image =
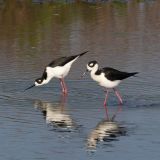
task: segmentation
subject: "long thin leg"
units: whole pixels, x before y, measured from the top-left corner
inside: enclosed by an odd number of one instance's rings
[[[120,104],[123,104],[123,101],[118,91],[114,88],[113,89],[118,99]]]
[[[62,95],[60,99],[60,101],[59,105],[61,109],[61,113],[62,112],[65,110],[65,106],[67,101],[67,96]]]
[[[109,91],[107,89],[106,92],[104,103],[104,106],[108,106],[105,104],[107,104],[108,96]]]
[[[109,92],[106,88],[105,90],[105,94],[106,92],[104,102],[104,107],[106,115],[106,119],[109,120],[108,107],[107,106],[108,94]]]
[[[64,80],[60,79],[61,89],[62,87],[62,92],[65,93],[65,88],[63,82],[63,81]]]
[[[65,83],[64,78],[62,78],[62,82],[64,87],[64,94],[67,94],[68,92],[67,87]]]
[[[106,106],[104,106],[106,117],[107,120],[109,120],[109,118],[108,107]]]
[[[111,118],[111,119],[113,122],[118,113],[120,113],[122,110],[122,104],[119,104],[116,111]]]

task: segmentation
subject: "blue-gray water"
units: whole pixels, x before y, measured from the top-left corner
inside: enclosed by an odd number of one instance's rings
[[[157,160],[160,156],[160,140],[159,136],[160,130],[160,86],[159,82],[160,76],[159,64],[160,58],[160,2],[155,0],[137,1],[108,1],[101,3],[95,3],[78,2],[68,3],[64,1],[60,3],[49,1],[31,1],[9,1],[0,1],[0,55],[1,59],[0,66],[0,143],[0,159],[11,160],[50,160],[54,159],[59,160],[68,160],[72,159],[81,160],[88,159],[99,160],[111,159],[128,160]],[[106,120],[106,113],[103,106],[104,94],[103,89],[88,76],[82,79],[80,77],[86,68],[85,65],[89,60],[97,60],[102,67],[109,66],[125,71],[133,72],[138,71],[137,77],[130,78],[124,81],[118,88],[123,98],[124,102],[124,106],[117,106],[118,102],[112,92],[109,97],[108,109],[110,120]],[[32,84],[34,80],[41,75],[45,66],[52,60],[61,56],[67,56],[80,53],[88,49],[90,52],[81,58],[73,65],[70,73],[66,80],[69,90],[68,98],[61,96],[61,93],[59,81],[55,79],[45,86],[39,87],[23,92],[25,88]]]

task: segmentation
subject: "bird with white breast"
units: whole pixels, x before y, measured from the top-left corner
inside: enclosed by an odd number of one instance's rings
[[[129,77],[136,75],[139,72],[131,72],[133,73],[124,72],[108,67],[103,68],[99,69],[99,67],[98,62],[94,60],[95,61],[90,61],[87,65],[87,71],[89,71],[92,79],[95,81],[96,81],[100,84],[98,85],[105,87],[106,94],[104,102],[104,106],[106,106],[108,97],[109,89],[113,89],[118,99],[120,104],[124,104],[123,103],[122,99],[118,91],[115,87],[117,87],[122,81],[123,80]],[[86,72],[82,75],[84,76]]]
[[[54,77],[59,79],[60,81],[60,83],[62,88],[62,92],[65,96],[68,92],[67,87],[64,81],[64,79],[68,74],[73,63],[80,57],[88,52],[89,51],[86,51],[80,54],[75,55],[67,57],[61,57],[52,61],[49,65],[46,66],[44,71],[41,77],[35,80],[34,84],[31,86],[25,89],[26,90],[30,89],[36,86],[41,86],[48,83],[53,77],[54,79]]]

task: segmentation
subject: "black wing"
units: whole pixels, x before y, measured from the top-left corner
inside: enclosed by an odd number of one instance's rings
[[[48,66],[53,67],[60,66],[64,66],[62,64],[64,63],[67,58],[68,57],[63,57],[59,58],[55,60],[48,64]]]
[[[55,60],[51,62],[48,66],[53,67],[59,66],[63,66],[76,58],[83,55],[89,51],[86,51],[80,54],[75,55],[67,57],[62,57]]]
[[[122,72],[112,68],[107,67],[105,68],[104,68],[100,71],[105,73],[105,77],[109,80],[113,81],[118,80],[122,80],[127,78],[131,76],[133,76],[139,72],[134,72],[130,73],[126,72]]]

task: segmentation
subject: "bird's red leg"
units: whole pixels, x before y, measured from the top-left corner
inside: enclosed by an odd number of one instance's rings
[[[111,118],[111,119],[113,122],[118,113],[120,113],[122,110],[122,106],[123,105],[119,104],[116,111]]]
[[[64,78],[62,78],[62,82],[64,87],[64,92],[62,93],[67,94],[68,92],[67,87],[64,81]]]
[[[104,103],[104,108],[106,112],[106,117],[108,121],[109,119],[108,110],[107,105],[108,93],[110,92],[108,90],[104,91],[106,92]]]
[[[106,106],[108,98],[108,95],[109,91],[107,89],[106,92],[104,103],[104,106]]]
[[[62,87],[62,92],[65,93],[65,88],[63,82],[63,81],[64,80],[60,79],[61,89]]]
[[[113,89],[118,99],[120,104],[123,104],[123,101],[118,91],[114,88]]]

